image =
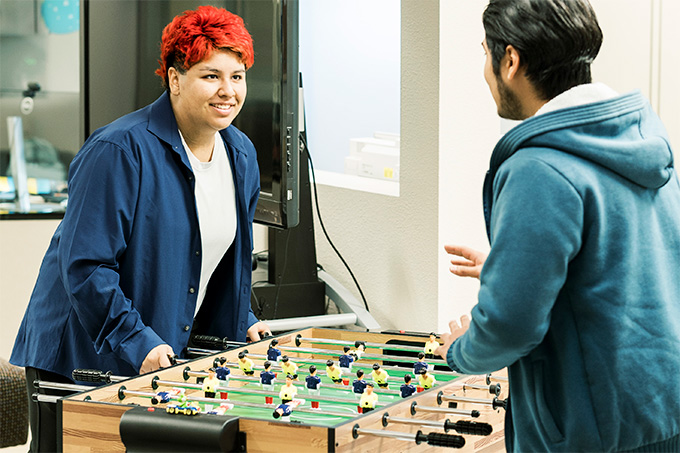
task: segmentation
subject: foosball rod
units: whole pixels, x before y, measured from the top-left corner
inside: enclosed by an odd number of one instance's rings
[[[490,424],[470,421],[465,420],[456,422],[451,422],[448,418],[443,421],[429,420],[423,420],[411,418],[406,418],[392,417],[386,411],[382,418],[382,423],[385,428],[390,423],[413,425],[417,425],[430,428],[438,429],[442,429],[446,432],[453,430],[461,434],[488,436],[493,432],[493,428]]]
[[[481,413],[477,410],[465,410],[450,408],[423,406],[418,405],[415,400],[411,405],[411,415],[415,416],[417,412],[439,413],[457,415],[473,418],[478,418]]]
[[[462,436],[439,433],[433,433],[425,434],[420,430],[415,433],[409,433],[393,431],[366,429],[361,428],[357,423],[353,428],[353,438],[356,439],[361,435],[367,435],[406,441],[413,441],[419,445],[424,442],[431,446],[455,448],[462,448],[465,444],[465,440]]]
[[[241,401],[235,401],[230,399],[210,398],[197,396],[187,397],[188,401],[219,405],[227,403],[232,405],[235,407],[244,407],[260,409],[272,409],[276,405],[266,405]],[[121,386],[118,391],[118,396],[121,401],[127,396],[132,396],[151,397],[156,396],[156,393],[127,390],[125,386]],[[341,417],[354,418],[357,414],[355,411],[348,413],[323,410],[323,414]],[[321,411],[318,409],[309,409],[298,407],[294,410],[297,412],[312,413],[317,414]],[[178,400],[178,396],[171,396],[170,400]]]
[[[187,382],[191,377],[204,378],[208,376],[208,373],[204,371],[193,371],[188,367],[184,369],[184,378]],[[241,381],[257,383],[260,383],[259,378],[252,376],[234,375],[230,374],[228,379],[231,380],[231,379]],[[323,383],[323,387],[332,389],[353,391],[353,389],[350,385]],[[379,388],[375,388],[374,392],[380,394],[397,396],[401,395],[400,391]],[[303,386],[306,388],[305,382],[297,381]],[[283,379],[279,382],[283,383]]]
[[[218,387],[217,391],[228,393],[233,393],[268,396],[279,397],[279,392],[251,389],[245,389],[242,387]],[[202,390],[202,384],[194,384],[185,382],[167,381],[154,378],[152,382],[152,388],[156,389],[160,386],[169,387],[175,387],[196,390]],[[304,395],[309,397],[305,399],[322,402],[330,402],[342,404],[346,404],[356,406],[357,402],[356,399],[337,398],[317,395]],[[391,403],[392,402],[383,404],[378,403],[378,406],[383,406]]]
[[[384,349],[400,351],[419,352],[423,352],[424,348],[421,346],[415,346],[391,344],[376,343],[359,341],[351,341],[316,338],[304,338],[299,333],[295,339],[296,346],[299,347],[302,342],[340,346],[348,346],[357,348],[361,343],[367,348]]]
[[[487,374],[486,377],[486,382],[487,384],[491,384],[491,381],[503,382],[507,382],[509,381],[507,377],[501,376],[495,376],[491,374]]]
[[[379,354],[363,354],[359,360],[365,360],[369,359],[376,360],[397,362],[413,364],[414,360],[414,357]],[[324,355],[338,356],[338,351],[312,348],[297,348],[285,346],[280,346],[279,349],[283,351],[300,352]],[[427,364],[447,366],[447,361],[440,359],[427,359]]]
[[[459,384],[463,391],[472,390],[478,390],[487,391],[493,395],[499,396],[501,392],[501,388],[500,384],[490,384],[486,386],[483,385],[467,384]]]
[[[491,400],[472,398],[465,397],[461,397],[454,395],[444,395],[443,391],[440,391],[437,395],[437,402],[440,406],[444,401],[448,402],[461,403],[467,403],[485,405],[491,406],[494,409],[500,408],[507,409],[507,400],[499,400],[496,396]]]

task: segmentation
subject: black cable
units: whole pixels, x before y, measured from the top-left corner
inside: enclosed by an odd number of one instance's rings
[[[332,241],[325,227],[320,211],[318,199],[317,188],[313,163],[309,149],[307,145],[305,134],[301,132],[300,138],[303,145],[307,151],[308,160],[309,160],[314,190],[315,205],[318,219],[323,232],[328,242],[347,270],[354,282],[354,283],[358,290],[364,303],[366,310],[370,312],[368,304],[363,292],[355,276],[350,267]]]
[[[279,276],[276,290],[274,300],[274,310],[273,314],[272,319],[277,319],[276,317],[278,305],[278,300],[280,289],[282,284],[282,280],[286,270],[288,260],[288,256],[287,254],[290,236],[290,229],[286,229],[286,240],[284,250],[284,262],[282,270]],[[268,264],[271,265],[271,263]]]

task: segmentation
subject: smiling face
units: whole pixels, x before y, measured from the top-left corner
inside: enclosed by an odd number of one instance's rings
[[[228,50],[220,49],[214,51],[210,57],[195,64],[183,74],[173,67],[168,69],[169,86],[173,110],[180,130],[185,137],[192,140],[211,140],[216,131],[224,129],[230,125],[240,111],[246,98],[247,90],[245,75],[245,66],[237,54]]]

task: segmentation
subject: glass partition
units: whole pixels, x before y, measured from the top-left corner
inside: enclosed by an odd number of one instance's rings
[[[0,0],[0,219],[62,217],[67,201],[66,179],[69,165],[82,143],[80,112],[80,55],[79,14],[80,2],[76,0]]]

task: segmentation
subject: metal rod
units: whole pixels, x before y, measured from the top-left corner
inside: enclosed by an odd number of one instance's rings
[[[239,401],[234,401],[230,399],[199,397],[201,396],[187,396],[187,400],[198,402],[219,405],[226,403],[231,404],[236,407],[247,407],[261,409],[272,409],[277,405],[272,405]],[[299,407],[293,412],[313,413],[317,414],[321,413],[334,416],[352,418],[357,415],[357,411],[353,410],[346,412],[337,412],[324,409],[308,409]],[[152,397],[157,394],[148,392],[131,391],[121,387],[118,391],[126,396],[135,396]],[[270,392],[259,391],[239,392],[237,388],[228,388],[227,391],[233,393],[265,394]],[[178,383],[172,387],[183,387],[190,388],[201,387],[200,385],[186,384]],[[155,380],[158,385],[167,385],[168,381]],[[169,399],[175,400],[179,398],[174,396]],[[357,405],[354,400],[353,404]],[[314,398],[315,402],[318,399]]]
[[[385,360],[397,362],[408,363],[412,364],[414,361],[414,357],[373,354],[362,354],[361,359]],[[336,350],[327,350],[311,348],[299,348],[284,346],[280,346],[279,349],[287,351],[298,352],[302,352],[316,354],[336,356],[340,353]],[[439,359],[427,359],[427,364],[440,365],[447,365],[446,361]]]
[[[476,410],[464,410],[449,408],[437,407],[425,406],[421,406],[414,402],[411,406],[411,414],[414,415],[418,412],[439,413],[447,414],[458,415],[469,417],[476,418],[480,416],[480,412]]]
[[[462,403],[468,403],[486,405],[490,406],[494,405],[493,400],[479,399],[475,398],[461,397],[454,395],[443,395],[438,396],[438,400],[439,404],[442,404],[439,400],[444,401],[448,401]]]
[[[392,344],[387,344],[367,342],[363,342],[366,348],[385,349],[402,351],[423,352],[425,347]],[[318,338],[313,338],[297,337],[296,340],[303,342],[343,346],[348,345],[354,347],[356,342],[353,341],[337,340]]]
[[[409,433],[394,431],[379,430],[367,429],[355,427],[354,432],[358,435],[370,435],[378,437],[389,438],[400,440],[409,441],[416,441],[417,434],[413,433]]]
[[[349,325],[354,325],[357,321],[357,315],[354,313],[343,313],[341,314],[335,314],[301,317],[270,320],[265,321],[272,331],[280,332],[301,329],[311,327],[325,327]]]
[[[32,400],[37,402],[48,403],[53,403],[53,404],[62,399],[62,397],[60,396],[52,395],[48,395],[36,393],[32,393]]]
[[[220,386],[217,390],[222,392],[233,393],[237,393],[277,397],[279,396],[279,392],[253,389],[246,389],[242,387],[228,387]],[[339,398],[307,394],[301,394],[300,396],[304,395],[306,399],[322,402],[330,402],[353,405],[357,405],[356,399]],[[154,384],[158,386],[174,387],[178,387],[199,390],[203,389],[201,384],[195,384],[179,382],[159,380],[154,380]],[[377,406],[383,406],[391,403],[378,403]]]
[[[492,381],[509,382],[509,379],[506,377],[500,376],[496,376],[489,374],[487,374],[486,377],[486,382],[487,384],[491,384],[491,380]]]
[[[230,374],[228,378],[233,380],[253,382],[254,383],[260,383],[259,378],[239,375],[232,375]],[[323,383],[323,387],[340,390],[349,390],[353,391],[353,389],[350,385]],[[375,387],[373,392],[380,394],[398,396],[402,394],[397,390],[392,390]],[[194,371],[188,370],[184,373],[190,377],[207,377],[209,373],[201,371]],[[279,379],[279,381],[283,381],[285,379]],[[308,374],[308,373],[303,371],[303,373]],[[296,381],[299,382],[302,384],[302,381]]]
[[[387,426],[388,423],[392,423],[414,425],[424,426],[425,427],[439,429],[445,429],[446,421],[425,420],[413,419],[394,417],[387,415],[383,417],[383,426]]]
[[[35,388],[62,390],[78,392],[93,390],[95,387],[83,385],[64,383],[35,380],[33,384]]]

